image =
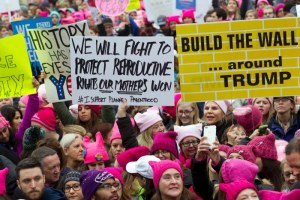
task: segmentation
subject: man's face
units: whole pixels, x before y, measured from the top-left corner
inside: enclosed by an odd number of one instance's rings
[[[286,154],[286,159],[288,163],[288,164],[292,169],[293,174],[298,180],[299,182],[300,180],[300,153],[296,152],[292,152],[291,154],[287,155]]]
[[[264,10],[263,8],[263,18],[274,18],[274,13],[273,9],[269,8],[265,8]]]
[[[38,167],[34,167],[36,168],[24,169],[20,170],[19,175],[20,178],[17,181],[18,186],[21,190],[25,196],[27,200],[39,200],[42,195],[44,191],[45,178],[40,168]]]
[[[49,156],[45,157],[42,161],[42,165],[44,172],[46,180],[47,183],[51,183],[50,184],[58,181],[60,177],[60,162],[59,158],[57,154],[56,154]]]
[[[113,34],[113,29],[112,25],[105,25],[105,31],[107,35],[108,36],[112,36]]]
[[[111,178],[105,180],[101,186],[96,190],[95,194],[92,198],[92,200],[120,200],[122,195],[122,188],[120,182]],[[115,183],[119,183],[119,186],[117,187],[112,186],[112,184],[117,184]],[[110,185],[112,187],[106,187]]]

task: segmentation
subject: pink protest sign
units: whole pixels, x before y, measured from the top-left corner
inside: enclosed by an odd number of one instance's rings
[[[124,13],[128,5],[129,1],[130,0],[95,0],[95,3],[97,8],[102,14],[110,16],[116,16],[121,14]]]

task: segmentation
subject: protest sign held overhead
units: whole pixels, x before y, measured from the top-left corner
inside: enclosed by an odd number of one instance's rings
[[[12,25],[12,30],[14,34],[23,33],[26,42],[28,54],[30,61],[30,62],[32,69],[33,75],[36,76],[39,74],[42,69],[41,65],[34,50],[32,43],[28,34],[27,29],[44,28],[48,28],[52,27],[51,22],[51,18],[35,18],[37,19],[32,19],[16,21],[11,23]]]
[[[127,7],[129,3],[129,0],[95,0],[95,3],[97,8],[100,12],[101,13],[105,15],[111,16],[115,16],[120,15],[125,12]]]
[[[0,40],[0,47],[1,51],[0,52],[0,99],[2,98],[15,97],[19,97],[23,95],[34,94],[36,91],[32,84],[32,74],[29,60],[27,55],[26,44],[24,38],[22,34],[16,34],[18,35],[8,37]]]
[[[177,26],[177,39],[179,56],[180,76],[182,96],[183,101],[199,101],[241,98],[247,98],[271,96],[284,96],[299,95],[300,91],[299,79],[300,75],[299,64],[299,54],[300,56],[299,41],[300,31],[297,18],[283,18],[281,19],[275,19],[231,22],[183,25]]]
[[[86,21],[48,29],[32,29],[27,31],[31,39],[32,43],[42,67],[47,76],[45,80],[45,83],[48,101],[51,102],[57,102],[71,100],[71,91],[69,86],[68,88],[68,82],[70,83],[71,78],[70,55],[70,37],[75,36],[85,36],[90,34],[87,22]]]
[[[71,47],[72,95],[73,103],[86,104],[116,105],[122,103],[122,98],[126,98],[129,105],[173,105],[174,83],[174,68],[173,64],[174,60],[173,37],[75,37],[71,37]]]

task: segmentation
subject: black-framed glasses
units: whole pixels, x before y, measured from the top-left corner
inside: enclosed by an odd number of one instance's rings
[[[118,190],[121,188],[121,184],[120,183],[115,181],[116,182],[110,183],[104,183],[98,188],[100,189],[111,190],[112,188],[113,187]]]
[[[169,151],[163,150],[158,150],[153,154],[156,156],[160,155],[158,154],[166,155],[170,152]]]
[[[192,143],[193,146],[197,146],[200,142],[199,138],[198,140],[192,140],[184,142],[183,142],[180,144],[184,147],[189,147]]]
[[[178,113],[180,115],[184,115],[182,114],[189,115],[195,110],[191,109],[193,110],[179,110]]]
[[[71,188],[72,189],[75,191],[79,191],[81,188],[79,183],[78,185],[68,186],[67,185],[64,189],[65,192],[70,192]]]

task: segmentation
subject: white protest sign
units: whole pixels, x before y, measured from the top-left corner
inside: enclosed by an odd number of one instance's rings
[[[129,105],[173,105],[174,85],[174,58],[173,37],[71,37],[71,43],[70,50],[71,58],[72,96],[73,104],[88,104],[117,105],[122,102],[122,98],[126,98]]]
[[[1,0],[0,5],[0,13],[5,12],[20,10],[20,7],[19,0]]]
[[[144,5],[147,13],[147,17],[149,21],[153,21],[156,22],[158,16],[161,15],[170,16],[174,14],[175,2],[174,0],[144,0]]]
[[[27,30],[40,63],[43,70],[47,76],[45,80],[45,84],[47,95],[47,100],[52,103],[55,102],[66,101],[71,100],[71,96],[72,94],[70,82],[71,82],[70,47],[70,36],[86,36],[90,35],[89,27],[86,21],[80,22],[63,26],[51,28],[52,29],[31,29]]]

